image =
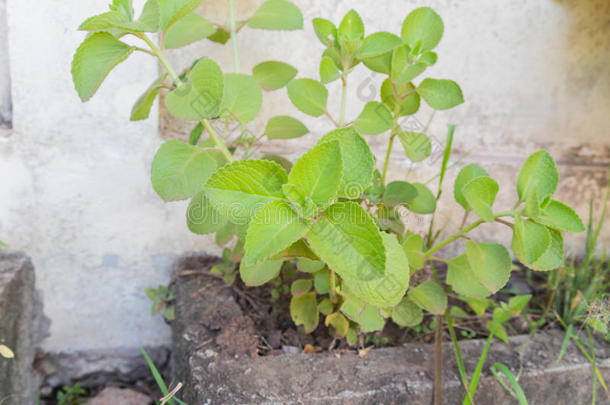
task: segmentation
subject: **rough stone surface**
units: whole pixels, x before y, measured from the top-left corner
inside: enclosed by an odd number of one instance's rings
[[[6,400],[8,404],[34,404],[38,396],[38,389],[40,385],[40,378],[34,371],[34,361],[38,344],[44,335],[45,319],[42,310],[42,303],[35,289],[35,279],[34,268],[29,258],[21,253],[0,253],[0,344],[4,344],[13,350],[16,356],[12,359],[0,358],[0,402]]]
[[[108,387],[103,390],[90,401],[86,404],[91,405],[148,405],[152,403],[151,398],[139,392],[129,389],[122,389],[114,387]]]
[[[402,404],[432,404],[434,349],[432,345],[410,344],[401,347],[374,349],[363,360],[353,353],[332,354],[326,353],[312,355],[302,354],[270,356],[256,358],[225,356],[209,344],[223,329],[230,319],[241,316],[241,310],[221,281],[202,276],[178,277],[177,291],[176,320],[173,325],[174,341],[173,364],[174,380],[185,383],[182,393],[183,400],[191,404]],[[532,339],[525,336],[513,337],[509,346],[494,340],[475,399],[476,404],[512,405],[517,402],[490,376],[489,366],[495,362],[500,362],[508,366],[516,376],[522,364],[520,382],[531,405],[570,405],[591,403],[591,366],[574,346],[570,346],[562,362],[555,364],[562,342],[563,335],[559,330],[537,334]],[[444,360],[443,372],[445,405],[461,404],[464,393],[459,381],[451,344],[443,344]],[[460,343],[467,370],[471,375],[485,341],[473,340]],[[601,371],[606,380],[610,380],[610,347],[599,344],[596,352]],[[598,404],[610,404],[601,387],[598,392]],[[221,302],[222,311],[210,311]]]

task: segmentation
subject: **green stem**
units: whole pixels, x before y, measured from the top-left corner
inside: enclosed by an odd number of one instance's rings
[[[141,34],[137,36],[145,41],[157,57],[177,86],[179,86],[183,84],[173,67],[161,49],[151,40],[144,34]],[[229,152],[221,138],[220,138],[212,127],[207,119],[204,119],[200,121],[222,154],[226,157],[230,163],[233,159],[231,153]]]
[[[424,257],[427,258],[437,251],[458,239],[485,222],[483,219],[480,219],[461,229],[457,232],[430,248],[424,253]],[[495,218],[506,216],[515,216],[515,211],[511,210],[509,211],[505,211],[494,214]]]
[[[470,380],[469,392],[463,401],[463,405],[471,405],[472,403],[471,398],[474,398],[480,376],[493,338],[493,333],[490,334],[486,342],[480,357],[478,361],[471,381]]]
[[[343,126],[345,120],[346,98],[347,80],[347,76],[345,75],[341,77],[342,81],[342,85],[341,104],[340,116],[339,119],[338,126],[341,127]]]
[[[230,23],[231,37],[232,46],[233,50],[234,66],[235,73],[239,73],[240,69],[239,53],[238,51],[237,34],[235,16],[234,0],[229,0]]]
[[[453,326],[451,317],[448,310],[445,310],[445,316],[446,320],[450,334],[451,339],[453,344],[456,361],[462,384],[467,394],[471,401],[468,378],[465,367],[462,357],[461,352]]]
[[[335,272],[331,269],[329,269],[329,293],[331,302],[336,303],[336,277]]]
[[[383,171],[382,178],[382,184],[386,185],[385,184],[387,173],[390,157],[392,149],[395,136],[396,136],[395,133],[392,133],[389,141],[388,148],[386,154]]]

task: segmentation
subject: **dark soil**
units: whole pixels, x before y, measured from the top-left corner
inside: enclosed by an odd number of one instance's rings
[[[213,312],[218,315],[205,326],[207,330],[218,332],[205,345],[224,355],[232,357],[274,355],[285,353],[356,350],[347,344],[344,339],[335,339],[329,334],[322,317],[316,330],[310,334],[306,334],[292,322],[289,309],[291,295],[289,289],[284,288],[277,300],[272,299],[270,282],[260,287],[246,287],[237,276],[233,285],[226,284],[221,276],[211,273],[210,269],[214,264],[219,263],[220,259],[203,256],[190,256],[185,258],[177,265],[175,277],[206,277],[201,293],[210,288],[226,288],[241,308],[242,316],[226,315],[223,302],[217,302]],[[397,346],[407,343],[429,343],[434,341],[434,315],[426,314],[423,323],[414,328],[402,328],[388,320],[383,331],[360,336],[359,348]],[[530,304],[534,308],[544,302],[543,296],[544,290],[530,286],[540,284],[541,280],[532,280],[531,274],[528,281],[527,270],[523,268],[513,272],[509,283],[504,290],[492,297],[495,301],[506,301],[514,294],[535,294]],[[454,326],[458,339],[472,339],[486,337],[488,333],[484,325],[492,315],[481,317],[475,315],[465,303],[450,297],[450,306],[460,306],[467,314],[454,319]],[[508,332],[510,336],[524,334],[530,331],[528,321],[522,317],[512,318]],[[296,278],[311,278],[310,274],[297,272],[290,268],[283,268],[281,274],[284,285],[290,286]],[[423,268],[412,279],[412,284],[416,285],[431,278],[429,270]],[[440,278],[444,279],[446,269],[437,267]],[[525,314],[531,322],[539,317],[534,313]],[[445,340],[449,340],[449,334],[445,331]]]

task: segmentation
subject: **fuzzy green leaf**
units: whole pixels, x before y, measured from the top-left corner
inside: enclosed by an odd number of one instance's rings
[[[134,16],[134,11],[133,7],[132,0],[112,0],[112,2],[109,6],[110,11],[116,11],[121,13],[128,17],[129,20],[133,20]]]
[[[167,32],[173,25],[197,9],[197,7],[201,4],[202,0],[159,0],[160,10],[160,27],[162,30]]]
[[[429,214],[433,213],[436,209],[436,198],[432,193],[427,186],[421,183],[411,183],[417,189],[418,193],[416,197],[412,200],[406,204],[407,208],[411,211],[415,213],[424,214]]]
[[[356,55],[359,59],[367,59],[377,57],[387,53],[391,51],[402,44],[402,40],[397,36],[388,32],[376,32],[366,37],[363,41]]]
[[[439,110],[444,110],[452,108],[464,102],[462,91],[458,84],[452,80],[427,78],[417,87],[417,91],[432,108]]]
[[[422,54],[419,59],[419,62],[426,64],[428,66],[434,65],[436,62],[438,57],[436,53],[434,52],[429,51]]]
[[[330,21],[326,19],[322,18],[315,18],[311,21],[316,35],[323,45],[327,46],[332,46],[334,38],[337,36],[337,30],[334,24]]]
[[[572,232],[583,232],[585,229],[583,222],[573,209],[567,205],[557,200],[551,200],[549,204],[545,207],[540,216],[534,220],[539,223],[555,229],[559,231]]]
[[[369,214],[358,204],[350,202],[332,204],[319,218],[307,235],[307,239],[313,251],[325,262],[344,279],[349,278],[359,280],[372,280],[383,276],[385,269],[385,250],[381,235]]]
[[[394,237],[382,231],[381,235],[386,254],[385,263],[385,270],[382,277],[367,281],[355,280],[348,278],[344,279],[344,283],[352,293],[365,302],[373,305],[377,307],[386,308],[392,307],[398,304],[408,288],[410,275],[408,260],[403,249]]]
[[[246,224],[258,209],[269,202],[283,198],[281,187],[287,182],[287,175],[283,168],[274,162],[263,160],[245,160],[233,162],[216,171],[208,180],[204,187],[205,192],[212,205],[223,215],[235,224]]]
[[[225,227],[228,222],[227,218],[219,214],[211,205],[203,192],[198,192],[191,200],[187,209],[186,219],[187,221],[187,225],[190,231],[197,234],[208,234],[216,232]]]
[[[416,198],[418,194],[417,188],[410,183],[405,181],[393,181],[387,185],[383,195],[382,199],[385,204],[389,206],[397,205],[406,204]]]
[[[467,297],[482,298],[486,297],[492,294],[493,292],[482,284],[475,275],[473,268],[468,260],[466,253],[453,258],[448,263],[448,269],[446,283],[451,285],[453,290],[459,294]],[[485,269],[481,269],[481,271],[485,271]]]
[[[337,196],[352,199],[359,197],[369,185],[372,180],[375,162],[375,158],[370,149],[366,141],[351,127],[347,127],[332,131],[322,137],[317,143],[320,144],[328,142],[339,141],[340,145],[342,162],[343,166],[342,177]]]
[[[365,333],[377,331],[383,329],[385,322],[384,318],[380,316],[379,309],[371,305],[367,305],[362,301],[355,297],[348,295],[344,297],[344,301],[341,307],[341,311],[351,320],[359,324],[361,331]]]
[[[268,203],[258,210],[252,218],[248,227],[245,244],[245,254],[244,261],[250,264],[256,264],[265,260],[287,248],[302,237],[309,230],[309,225],[295,213],[293,209],[283,201],[279,200],[275,200]]]
[[[481,176],[475,178],[470,181],[462,188],[462,192],[468,204],[481,218],[490,223],[495,221],[495,218],[491,208],[494,202],[499,189],[498,183],[490,177],[486,176]]]
[[[523,221],[518,215],[515,219],[512,242],[512,250],[520,261],[528,266],[530,266],[544,255],[551,245],[551,235],[548,229],[544,226],[536,223],[530,220]]]
[[[110,71],[116,66],[127,58],[134,50],[134,48],[115,38],[112,34],[105,32],[97,32],[87,37],[77,49],[73,58],[71,71],[74,85],[82,101],[88,101],[96,92]]]
[[[342,338],[346,336],[348,332],[349,328],[349,322],[340,312],[336,312],[330,314],[326,316],[325,321],[325,326],[332,327],[333,333],[334,338]]]
[[[283,261],[284,260],[269,260],[253,265],[241,261],[239,270],[242,281],[248,286],[254,287],[262,285],[274,279],[279,275]]]
[[[318,325],[319,319],[319,315],[317,307],[316,294],[315,292],[309,292],[292,298],[290,304],[290,313],[294,323],[297,325],[303,325],[305,333],[310,333],[314,331]]]
[[[297,30],[303,28],[303,17],[299,8],[289,1],[285,0],[268,0],[260,6],[249,20],[247,25],[252,28],[271,30]]]
[[[289,116],[277,116],[270,119],[267,124],[264,132],[268,139],[291,139],[300,137],[305,135],[310,132],[307,127],[300,121]]]
[[[165,48],[170,49],[179,48],[208,37],[216,32],[216,27],[209,21],[201,15],[195,13],[191,13],[175,23],[167,32],[165,39]]]
[[[551,241],[545,252],[535,262],[526,264],[528,267],[534,270],[543,271],[548,271],[556,269],[564,264],[564,244],[562,234],[554,229],[546,228],[549,232]]]
[[[292,283],[291,288],[291,293],[293,297],[297,297],[303,294],[308,292],[312,289],[313,283],[311,279],[297,279]]]
[[[424,256],[424,245],[423,238],[418,234],[413,233],[409,230],[403,239],[402,244],[403,249],[408,259],[411,269],[415,270],[422,269],[425,263]]]
[[[152,105],[158,94],[161,88],[161,87],[167,76],[167,73],[164,73],[150,85],[147,89],[138,99],[132,108],[130,120],[135,121],[147,119],[149,116]]]
[[[314,273],[314,285],[315,289],[318,294],[328,294],[330,289],[330,279],[328,270],[325,269]]]
[[[319,213],[320,209],[316,203],[312,200],[311,196],[298,185],[294,184],[283,184],[282,189],[287,202],[297,214],[298,216],[307,220],[312,220]]]
[[[325,266],[324,262],[317,260],[307,259],[309,258],[297,258],[296,264],[298,270],[303,272],[310,273],[315,273],[323,269]]]
[[[326,110],[328,95],[326,87],[316,80],[304,78],[291,81],[287,86],[287,90],[289,98],[294,105],[301,111],[312,116],[317,117],[323,114]]]
[[[386,105],[376,101],[371,101],[366,104],[362,112],[354,123],[354,127],[359,133],[369,135],[378,135],[391,129],[393,125],[393,119],[392,114]]]
[[[407,298],[413,302],[421,308],[431,313],[438,315],[443,315],[447,305],[447,296],[441,287],[433,281],[427,281],[420,284],[415,288],[410,290]]]
[[[488,176],[488,174],[484,169],[477,165],[473,163],[468,165],[461,169],[456,178],[454,184],[454,196],[456,201],[467,211],[471,209],[464,195],[462,190],[464,186],[472,180],[478,177],[484,176]]]
[[[256,65],[253,69],[253,77],[264,90],[273,90],[281,88],[288,84],[297,74],[297,69],[286,63],[277,61],[267,61]]]
[[[311,149],[295,162],[288,178],[288,183],[298,185],[315,204],[322,210],[326,208],[335,198],[342,178],[342,159],[340,145],[338,141],[320,143]]]
[[[503,325],[499,322],[495,321],[490,321],[486,323],[486,328],[496,337],[505,343],[508,344],[508,336],[506,330]]]
[[[330,83],[341,77],[342,73],[341,72],[331,57],[327,56],[323,56],[320,63],[319,69],[320,81],[325,84]]]
[[[526,295],[522,295],[516,296],[510,298],[508,304],[509,307],[514,313],[519,314],[526,306],[529,302],[532,297],[531,293]]]
[[[364,36],[364,25],[361,18],[357,12],[353,9],[347,12],[338,28],[338,35],[342,40],[346,41],[361,40]]]
[[[395,106],[398,99],[399,111],[398,110],[399,116],[411,115],[418,111],[420,104],[420,95],[414,91],[415,89],[412,83],[406,83],[393,86],[390,79],[386,79],[382,84],[381,89],[381,98],[384,104],[386,104],[391,111],[395,111]]]
[[[411,132],[405,132],[399,127],[397,126],[395,134],[397,134],[399,140],[404,150],[407,157],[414,163],[421,162],[432,154],[432,146],[429,138],[425,133]]]
[[[528,193],[537,190],[539,202],[553,195],[558,185],[559,175],[554,161],[550,154],[544,150],[540,150],[529,156],[523,165],[519,173],[517,181],[517,190],[520,201],[525,201]]]
[[[258,113],[262,105],[262,91],[255,79],[251,76],[243,74],[226,74],[224,77],[224,94],[220,108],[221,117],[227,119],[231,118],[243,123],[247,123],[253,120]]]
[[[509,279],[512,266],[510,255],[505,247],[499,244],[491,243],[478,243],[471,241],[466,241],[466,254],[470,268],[477,281],[479,282],[492,293],[495,293],[505,286]]]
[[[392,82],[399,84],[409,82],[425,71],[427,65],[423,63],[410,63],[408,58],[409,50],[407,45],[395,48],[392,53],[391,76]]]
[[[428,7],[421,7],[412,11],[403,22],[401,34],[402,40],[413,49],[419,41],[421,45],[420,51],[424,52],[433,49],[440,41],[443,35],[444,27],[441,17],[435,11]]]
[[[401,327],[413,327],[418,325],[422,322],[423,318],[423,312],[421,308],[407,298],[403,298],[399,304],[392,308],[391,320]]]
[[[192,197],[200,191],[208,179],[216,169],[217,165],[213,157],[204,149],[176,140],[171,140],[166,142],[159,148],[152,162],[151,179],[153,188],[164,201],[173,201],[186,199]]]
[[[220,112],[220,106],[223,99],[224,77],[221,69],[214,61],[208,58],[203,58],[197,62],[188,75],[189,82],[168,93],[165,102],[168,109],[175,117],[185,120],[198,120],[217,117]]]

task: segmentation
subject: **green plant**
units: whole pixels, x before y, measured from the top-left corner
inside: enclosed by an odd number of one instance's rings
[[[163,285],[159,285],[157,289],[150,288],[144,289],[147,296],[152,302],[152,314],[154,315],[162,312],[165,319],[169,321],[174,320],[175,315],[174,311],[175,289],[174,285],[167,286]]]
[[[88,400],[85,389],[79,384],[81,383],[77,383],[72,386],[63,386],[57,393],[57,397],[56,397],[58,405],[75,405],[84,404]]]
[[[293,262],[302,275],[291,286],[290,313],[295,324],[308,334],[319,326],[321,315],[331,334],[355,345],[357,334],[381,330],[388,318],[403,327],[414,327],[423,320],[423,310],[436,315],[437,365],[440,360],[440,339],[450,294],[471,303],[494,294],[507,284],[512,268],[511,255],[502,244],[474,241],[467,235],[481,224],[499,222],[513,229],[512,250],[516,257],[533,270],[548,271],[563,265],[563,232],[583,232],[583,222],[570,207],[552,198],[560,179],[553,158],[543,149],[529,156],[518,174],[516,203],[512,208],[495,212],[492,208],[500,185],[481,167],[473,163],[460,170],[454,185],[454,198],[466,213],[458,231],[442,240],[433,218],[449,164],[455,127],[450,125],[435,194],[423,183],[403,181],[386,182],[393,144],[397,138],[410,162],[421,162],[432,154],[432,144],[426,130],[410,131],[403,129],[403,118],[417,113],[422,99],[435,110],[451,109],[464,101],[460,86],[452,80],[432,78],[418,79],[438,58],[434,50],[445,30],[440,16],[427,6],[416,9],[405,18],[400,35],[380,31],[366,36],[363,23],[355,9],[348,12],[338,26],[320,17],[313,20],[315,33],[325,47],[320,62],[320,80],[295,77],[297,70],[277,62],[257,65],[252,75],[226,74],[209,58],[197,60],[190,69],[178,75],[160,48],[143,33],[162,30],[161,44],[168,40],[173,24],[190,24],[185,19],[201,1],[178,1],[182,6],[169,10],[166,2],[147,1],[141,19],[134,21],[132,13],[111,12],[111,18],[95,16],[80,27],[93,32],[77,50],[72,68],[76,89],[85,101],[93,94],[109,70],[135,50],[156,55],[166,71],[144,96],[148,108],[160,90],[169,87],[165,103],[172,114],[181,119],[199,121],[191,136],[191,144],[168,140],[153,158],[151,177],[153,188],[166,202],[191,198],[187,214],[187,226],[197,234],[215,233],[219,245],[229,245],[223,253],[224,263],[214,270],[231,283],[237,271],[246,285],[255,286],[277,281],[285,262]],[[246,125],[260,110],[260,87],[270,89],[285,87],[290,100],[300,112],[316,117],[325,116],[335,127],[294,163],[273,155],[250,160],[253,145],[260,137],[247,135]],[[346,124],[346,90],[351,72],[362,66],[386,76],[380,90],[380,100],[368,102],[350,126]],[[299,29],[303,18],[287,0],[268,0],[248,22],[249,27],[272,29]],[[309,131],[302,123],[288,116],[270,118],[263,135],[270,139],[299,137]],[[510,303],[494,308],[488,336],[506,339],[504,325],[512,311]],[[401,212],[432,216],[429,231],[425,238],[406,229]],[[377,136],[387,136],[388,146],[381,170],[376,170],[376,159],[362,135]],[[219,120],[226,126],[235,120],[242,130],[238,140],[227,145],[228,133],[219,137],[208,120]],[[328,83],[341,80],[341,102],[336,120],[327,109]],[[435,255],[439,250],[461,238],[468,238],[464,253],[447,261]],[[428,266],[432,269],[433,279],[410,287],[410,275]],[[214,33],[234,37],[243,25],[234,21],[232,0],[229,26]],[[150,49],[130,47],[116,37],[127,33],[143,40]],[[448,264],[447,280],[440,280],[433,263],[441,261]],[[436,393],[440,398],[440,373],[437,366]],[[239,67],[237,45],[233,40],[235,67]],[[114,1],[113,7],[130,5],[129,1]],[[468,215],[474,213],[478,218],[468,224]],[[210,138],[200,141],[204,129]]]
[[[180,405],[188,405],[175,396],[176,394],[182,386],[180,383],[170,392],[161,374],[150,357],[142,347],[141,352],[144,357],[156,383],[164,396],[160,401],[160,405],[175,405],[176,402]]]

